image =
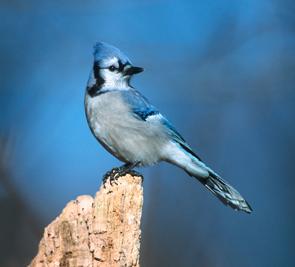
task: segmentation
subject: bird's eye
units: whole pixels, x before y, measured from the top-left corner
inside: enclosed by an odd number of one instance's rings
[[[116,67],[113,65],[112,64],[109,68],[109,70],[113,72],[114,71],[116,70]]]

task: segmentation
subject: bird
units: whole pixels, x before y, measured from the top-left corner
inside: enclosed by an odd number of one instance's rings
[[[136,167],[150,166],[162,161],[170,163],[181,168],[189,175],[195,178],[220,200],[224,204],[234,209],[248,213],[252,213],[252,208],[236,189],[205,164],[187,143],[177,130],[159,110],[149,102],[150,101],[131,85],[131,78],[145,69],[133,65],[128,57],[115,46],[102,42],[97,42],[94,46],[94,60],[87,83],[84,101],[86,117],[90,130],[102,146],[115,157],[124,163],[121,167],[115,168],[107,174],[114,178],[132,171]]]

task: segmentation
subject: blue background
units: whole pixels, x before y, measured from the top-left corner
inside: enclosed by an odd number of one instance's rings
[[[145,193],[142,226],[141,266],[208,266],[229,267],[294,266],[295,258],[294,196],[295,116],[295,46],[295,6],[292,1],[268,0],[250,1],[111,1],[25,1],[1,1],[0,10],[0,108],[1,167],[0,172],[0,266],[25,266],[35,254],[43,227],[55,218],[67,202],[82,194],[93,194],[97,191],[104,173],[120,163],[99,145],[88,128],[84,112],[84,91],[92,63],[93,43],[103,41],[116,45],[130,57],[134,64],[145,68],[145,72],[133,79],[133,85],[167,116],[200,157],[232,184],[247,198],[255,211],[250,215],[236,212],[224,206],[197,182],[178,168],[164,163],[140,170],[145,175],[144,188]]]

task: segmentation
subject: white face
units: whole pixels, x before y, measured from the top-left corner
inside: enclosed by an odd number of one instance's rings
[[[95,96],[98,92],[104,88],[109,90],[110,89],[117,89],[128,90],[130,87],[129,83],[132,76],[143,71],[143,68],[132,66],[128,59],[119,59],[115,56],[110,57],[95,61],[87,84],[87,91],[91,96]]]
[[[104,81],[104,87],[111,87],[120,88],[129,87],[128,82],[130,78],[130,76],[128,75],[124,75],[124,71],[130,64],[126,63],[123,65],[124,64],[115,57],[104,60],[99,64],[100,70],[100,75],[101,77]]]

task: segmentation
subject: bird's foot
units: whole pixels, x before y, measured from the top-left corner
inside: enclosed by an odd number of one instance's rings
[[[120,172],[120,168],[122,167],[117,167],[107,172],[106,173],[103,177],[103,183],[104,187],[106,183],[109,179],[111,186],[113,183],[117,184],[116,180],[118,179],[120,175],[118,175]]]
[[[140,164],[138,163],[128,163],[130,164],[125,164],[122,166],[114,168],[110,171],[107,172],[103,177],[103,184],[105,187],[105,184],[108,180],[109,178],[111,186],[114,182],[117,186],[117,180],[118,178],[127,174],[131,174],[132,175],[141,177],[143,181],[143,176],[139,173],[132,169],[138,165]]]

